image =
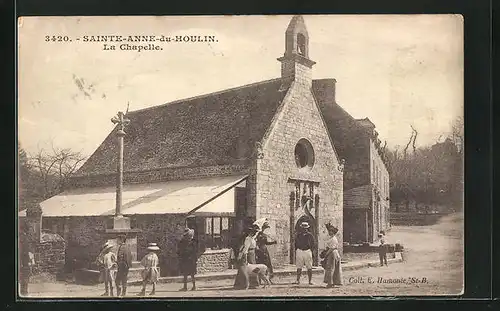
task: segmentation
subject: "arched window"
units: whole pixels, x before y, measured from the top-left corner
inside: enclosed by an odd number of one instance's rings
[[[297,36],[297,46],[298,54],[303,56],[307,56],[306,47],[306,39],[304,35],[300,33]]]

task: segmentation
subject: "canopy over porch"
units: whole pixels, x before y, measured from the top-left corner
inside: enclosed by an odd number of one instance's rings
[[[122,197],[123,202],[122,209],[122,214],[126,216],[139,215],[172,214],[180,214],[206,216],[216,215],[218,216],[235,216],[235,187],[243,185],[247,175],[239,175],[237,176],[226,176],[172,181],[157,183],[124,185]],[[97,188],[82,188],[69,190],[48,199],[40,203],[43,217],[113,216],[115,212],[116,187]],[[26,211],[20,211],[19,216],[26,216]]]

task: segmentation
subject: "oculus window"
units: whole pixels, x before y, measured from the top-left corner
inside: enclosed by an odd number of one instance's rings
[[[295,155],[295,160],[297,167],[301,168],[305,168],[307,167],[311,168],[314,164],[315,159],[314,156],[314,151],[312,146],[310,142],[305,139],[302,139],[296,144],[294,153]]]

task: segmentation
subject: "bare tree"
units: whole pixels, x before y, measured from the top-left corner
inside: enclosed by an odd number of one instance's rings
[[[86,158],[79,152],[75,152],[68,148],[64,149],[54,150],[54,157],[56,160],[57,171],[58,177],[59,182],[58,183],[59,190],[63,190],[69,177],[74,173],[79,166]]]
[[[407,154],[407,150],[413,139],[414,134],[413,127],[412,130],[411,135],[408,142],[403,150],[403,155],[405,158]]]
[[[29,161],[39,176],[43,185],[43,197],[45,198],[51,195],[55,192],[59,192],[63,190],[69,177],[77,170],[79,166],[86,158],[81,152],[72,151],[72,150],[68,148],[60,149],[52,146],[50,153],[43,149],[39,149],[37,153],[29,157]]]
[[[412,129],[412,135],[413,133],[415,134],[411,136],[413,136],[413,140],[412,145],[414,155],[416,151],[416,140],[418,133],[411,124],[410,126]]]
[[[454,122],[452,126],[452,131],[450,139],[451,139],[457,148],[458,152],[461,154],[463,153],[464,143],[464,122],[463,117],[458,117]]]

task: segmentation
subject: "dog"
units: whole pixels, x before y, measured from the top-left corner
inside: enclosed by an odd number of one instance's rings
[[[248,276],[256,276],[260,284],[262,280],[263,282],[263,288],[265,288],[268,284],[270,287],[271,283],[268,276],[268,268],[266,265],[262,264],[247,264],[246,267]]]

